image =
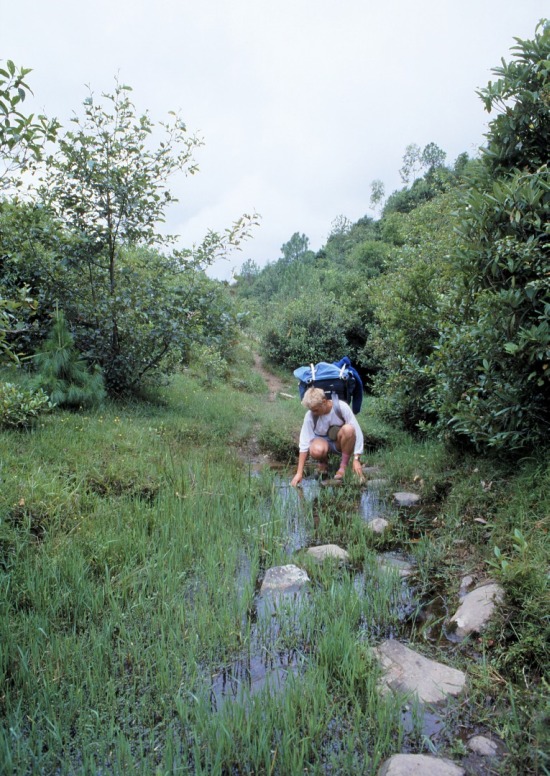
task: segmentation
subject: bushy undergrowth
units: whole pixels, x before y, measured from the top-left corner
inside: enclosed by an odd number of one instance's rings
[[[26,388],[9,382],[0,382],[0,426],[7,428],[27,428],[37,421],[39,416],[52,410],[54,406],[45,392],[41,389]]]

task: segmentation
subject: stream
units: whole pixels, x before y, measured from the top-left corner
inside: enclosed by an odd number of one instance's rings
[[[256,592],[245,623],[247,633],[246,648],[211,676],[211,702],[214,710],[219,710],[227,702],[249,703],[251,698],[268,687],[270,693],[281,692],[290,676],[299,674],[308,664],[307,636],[301,632],[299,611],[308,601],[307,592],[299,591],[292,594],[287,604],[281,607],[260,594],[260,584],[255,580]],[[397,622],[396,629],[377,633],[377,623],[362,621],[358,633],[358,640],[400,637],[402,641],[410,641],[419,630],[426,641],[451,649],[455,646],[451,635],[445,632],[443,625],[448,613],[445,603],[440,597],[426,603],[420,602],[414,580],[414,559],[396,548],[377,553],[378,565],[399,575],[399,593],[392,601]],[[319,500],[327,498],[329,487],[312,478],[304,478],[301,488],[292,488],[289,483],[290,476],[281,470],[275,475],[273,491],[280,503],[284,524],[284,553],[291,564],[296,553],[318,543],[315,538],[316,516]],[[448,711],[410,702],[403,707],[401,720],[405,739],[403,751],[414,751],[419,739],[429,742],[429,748],[434,750],[447,734],[445,717]],[[382,480],[376,480],[357,494],[356,511],[366,524],[383,516],[390,520],[397,517],[397,509],[390,501]],[[364,570],[350,567],[348,571],[351,583],[358,594],[368,599],[372,592],[372,581]],[[239,575],[241,586],[250,581],[250,563],[243,555]],[[277,643],[283,627],[287,642],[289,633],[293,632],[295,647],[282,650]],[[313,530],[307,527],[312,511],[314,518]],[[265,505],[266,518],[270,512],[270,502]]]

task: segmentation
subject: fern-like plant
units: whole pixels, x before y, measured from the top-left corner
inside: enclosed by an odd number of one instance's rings
[[[35,356],[38,373],[35,382],[36,387],[41,388],[49,395],[51,401],[57,405],[74,408],[95,406],[103,402],[105,395],[104,381],[100,369],[96,365],[91,372],[85,361],[76,348],[63,312],[56,308],[53,326],[41,352]]]

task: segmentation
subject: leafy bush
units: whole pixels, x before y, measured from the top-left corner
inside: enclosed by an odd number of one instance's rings
[[[42,389],[26,389],[11,383],[0,383],[0,426],[8,428],[27,428],[32,425],[41,414],[52,410],[54,406],[47,394]]]
[[[268,324],[262,338],[263,349],[269,361],[288,369],[294,369],[301,365],[323,360],[328,361],[338,360],[347,353],[347,342],[345,334],[346,322],[337,299],[333,296],[319,292],[301,297],[279,311]]]
[[[448,256],[453,247],[452,222],[457,200],[456,190],[451,190],[418,207],[408,214],[393,213],[389,218],[402,236],[402,245],[394,247],[387,271],[370,284],[368,294],[374,309],[374,319],[367,344],[371,358],[378,359],[381,369],[373,378],[373,390],[380,398],[379,406],[383,416],[409,430],[414,431],[420,423],[433,422],[437,416],[427,405],[426,398],[435,378],[425,370],[429,358],[437,341],[442,319],[449,315],[445,300],[455,281]]]
[[[472,169],[468,189],[461,209],[459,230],[462,246],[455,256],[455,269],[462,281],[453,300],[458,314],[447,326],[441,326],[441,337],[430,366],[436,382],[432,395],[432,406],[440,415],[440,428],[449,427],[481,449],[519,450],[547,442],[550,425],[550,318],[549,291],[550,263],[547,226],[550,219],[550,172],[546,163],[550,138],[550,26],[545,27],[530,41],[517,40],[515,61],[495,69],[499,79],[480,92],[487,109],[503,109],[489,125],[488,145],[481,163]]]
[[[228,370],[228,365],[226,361],[216,348],[204,344],[193,347],[193,371],[197,373],[201,382],[205,385],[211,385],[222,381],[227,376]]]

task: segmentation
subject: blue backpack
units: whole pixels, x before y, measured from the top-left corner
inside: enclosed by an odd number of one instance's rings
[[[334,363],[322,362],[315,365],[311,364],[294,370],[293,374],[299,381],[299,389],[300,399],[302,399],[306,390],[312,387],[317,387],[323,389],[328,398],[332,399],[332,394],[336,394],[338,398],[346,402],[351,408],[354,414],[359,414],[363,398],[363,385],[360,377],[349,358],[345,356],[339,361]]]

